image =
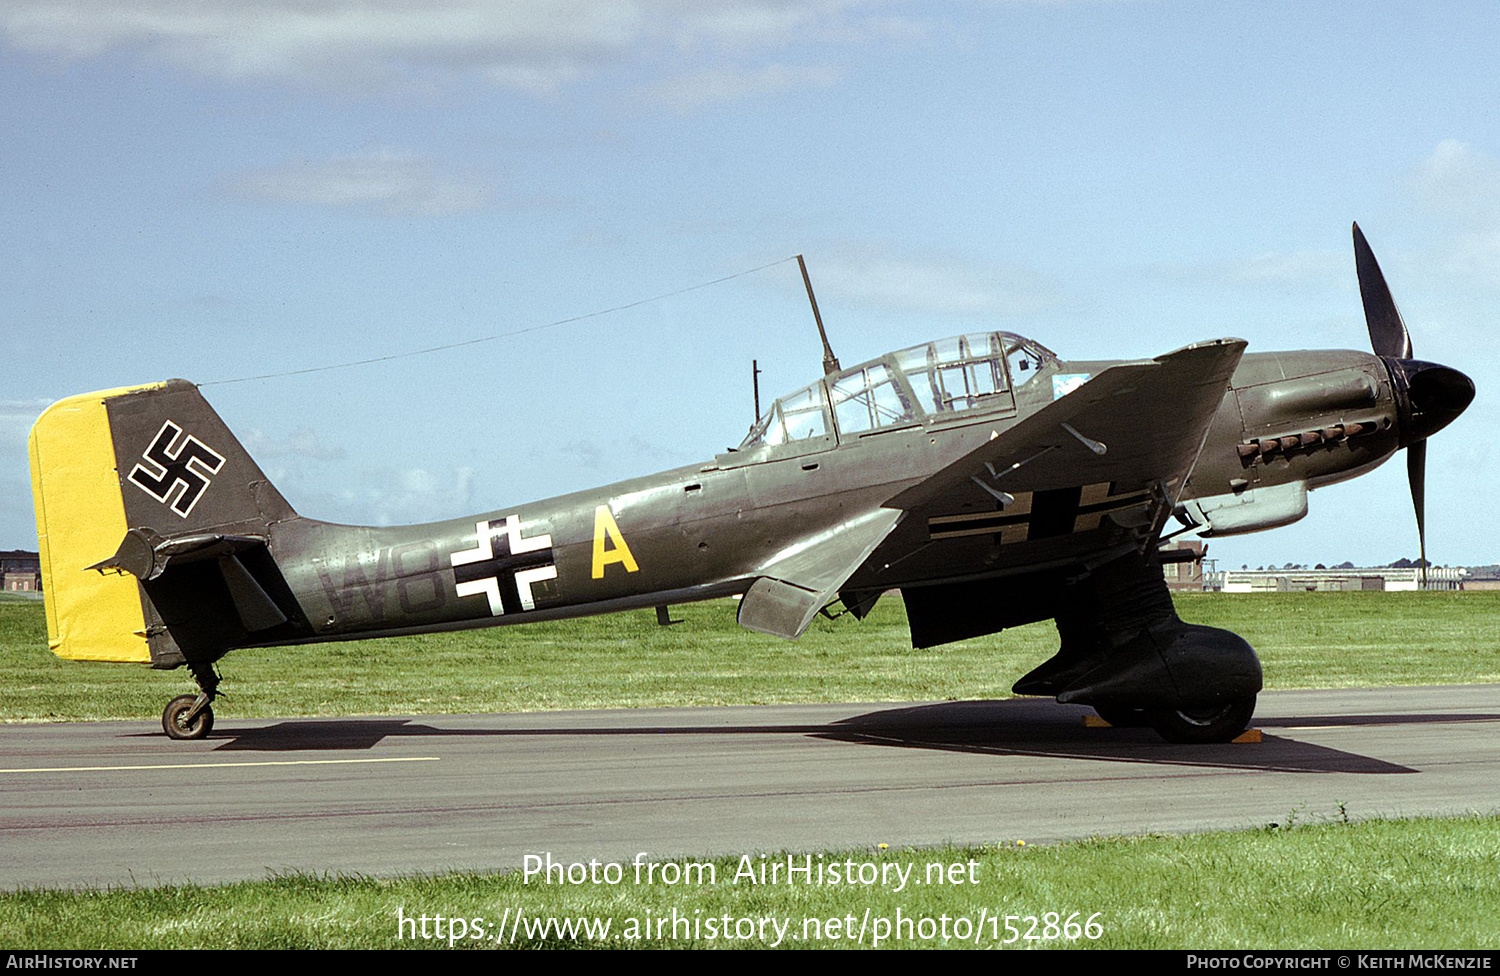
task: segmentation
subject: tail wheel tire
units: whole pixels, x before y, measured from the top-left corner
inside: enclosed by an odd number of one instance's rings
[[[1169,742],[1195,744],[1228,742],[1246,730],[1253,716],[1256,702],[1255,696],[1219,705],[1180,709],[1149,710],[1145,713],[1146,721],[1156,732]]]
[[[163,728],[168,737],[178,740],[190,740],[205,738],[212,730],[214,718],[211,706],[205,705],[190,722],[183,720],[199,697],[195,695],[183,695],[170,700],[163,713],[162,720]]]

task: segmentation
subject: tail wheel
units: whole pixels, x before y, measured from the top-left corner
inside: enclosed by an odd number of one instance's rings
[[[205,704],[190,720],[186,717],[200,696],[192,695],[182,695],[171,700],[164,709],[162,720],[163,728],[168,737],[178,740],[200,739],[206,737],[212,729],[214,718],[211,705]]]
[[[1166,740],[1175,743],[1219,743],[1231,741],[1247,728],[1253,716],[1256,702],[1255,695],[1220,705],[1181,709],[1148,710],[1145,714],[1147,724]]]

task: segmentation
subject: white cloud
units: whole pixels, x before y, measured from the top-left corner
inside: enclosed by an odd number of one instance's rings
[[[654,0],[641,5],[650,11],[657,25],[682,50],[714,46],[727,50],[795,44],[818,44],[834,41],[862,43],[882,38],[917,39],[930,33],[921,19],[885,13],[886,9],[900,4],[891,0],[822,0],[816,4],[802,0],[720,0],[708,3],[697,0]]]
[[[305,427],[294,430],[284,438],[276,438],[255,427],[249,430],[241,440],[269,479],[300,513],[313,517],[364,525],[410,524],[452,517],[469,512],[476,483],[476,470],[468,465],[445,469],[421,466],[379,467],[352,473],[341,461],[346,457],[343,448],[325,443],[314,429]]]
[[[920,254],[902,253],[885,246],[855,246],[816,258],[817,289],[845,303],[891,312],[939,313],[966,316],[1026,316],[1060,305],[1065,297],[1061,284],[1046,274],[1024,265],[980,261],[934,250]]]
[[[1217,263],[1191,265],[1183,264],[1163,264],[1150,266],[1153,273],[1173,280],[1218,286],[1245,286],[1256,288],[1271,286],[1306,288],[1338,288],[1349,280],[1353,273],[1353,262],[1348,253],[1325,250],[1302,250],[1293,252],[1269,252]]]
[[[839,80],[839,73],[829,66],[802,66],[773,63],[757,68],[710,68],[668,79],[648,88],[645,93],[647,97],[666,104],[677,111],[690,111],[712,104],[733,101],[757,95],[771,94],[792,89],[830,88]]]
[[[165,61],[210,77],[313,81],[343,87],[385,83],[425,83],[435,79],[476,76],[504,86],[547,92],[591,74],[608,64],[636,60],[665,63],[680,59],[661,58],[663,48],[681,53],[743,54],[753,49],[830,40],[854,43],[885,39],[908,40],[923,33],[919,19],[890,14],[888,0],[847,0],[818,4],[785,0],[728,0],[707,4],[692,0],[529,0],[256,0],[248,3],[196,0],[7,0],[0,8],[0,33],[13,47],[65,59],[93,58],[108,52],[128,52],[148,61]]]
[[[1288,253],[1273,252],[1254,256],[1220,266],[1217,270],[1227,280],[1251,285],[1270,284],[1323,285],[1338,286],[1351,275],[1352,260],[1347,253],[1329,251],[1304,250]]]
[[[463,466],[445,472],[419,467],[368,471],[361,475],[359,486],[337,490],[338,508],[358,522],[384,526],[415,523],[453,517],[470,512],[476,477],[475,468]]]
[[[1407,188],[1417,203],[1449,226],[1449,237],[1441,246],[1440,258],[1445,271],[1491,287],[1500,287],[1500,160],[1460,140],[1450,138],[1442,141],[1407,175]]]
[[[1500,223],[1500,161],[1459,140],[1449,138],[1439,143],[1408,176],[1408,186],[1418,200],[1436,214],[1466,226],[1491,228]]]
[[[643,10],[635,3],[596,3],[589,0],[528,0],[524,3],[494,3],[481,0],[262,0],[251,3],[208,2],[201,0],[9,0],[0,11],[0,30],[17,47],[67,58],[88,58],[107,51],[128,50],[150,59],[166,60],[202,74],[222,77],[305,78],[356,83],[374,78],[417,74],[425,70],[532,73],[533,84],[576,74],[589,58],[624,51],[640,30]]]
[[[342,448],[323,444],[315,431],[304,427],[293,431],[284,439],[274,439],[259,428],[251,429],[243,439],[243,445],[256,460],[270,458],[301,458],[315,460],[335,460],[343,458],[345,454]]]
[[[678,448],[668,448],[646,440],[637,435],[632,435],[622,441],[616,441],[607,449],[598,442],[587,439],[576,439],[560,444],[555,452],[577,468],[594,472],[605,472],[608,477],[625,476],[632,472],[649,468],[690,463],[696,459],[692,453]]]
[[[320,161],[313,161],[249,171],[231,179],[230,188],[238,194],[271,201],[364,211],[384,216],[443,216],[473,211],[488,204],[490,189],[476,174],[443,171],[435,162],[413,154],[381,150]]]

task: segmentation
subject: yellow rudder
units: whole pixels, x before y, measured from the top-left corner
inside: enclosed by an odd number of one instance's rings
[[[139,583],[134,576],[86,568],[112,556],[128,529],[105,399],[162,385],[147,386],[115,389],[71,397],[53,404],[35,421],[28,442],[50,650],[60,657],[73,660],[141,662],[151,661]]]

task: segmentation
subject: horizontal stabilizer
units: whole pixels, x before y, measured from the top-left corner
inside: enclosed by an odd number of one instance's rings
[[[164,539],[151,528],[129,529],[114,556],[88,567],[100,571],[111,570],[130,573],[143,581],[156,579],[171,565],[220,557],[266,545],[266,538],[257,536],[238,536],[204,533]]]
[[[235,554],[267,549],[264,537],[200,533],[165,539],[150,528],[136,528],[127,532],[115,555],[87,568],[103,572],[129,573],[143,582],[155,582],[171,568],[175,576],[161,584],[147,588],[148,600],[166,588],[176,588],[182,572],[220,574],[240,623],[248,634],[266,630],[287,622],[288,616]]]

